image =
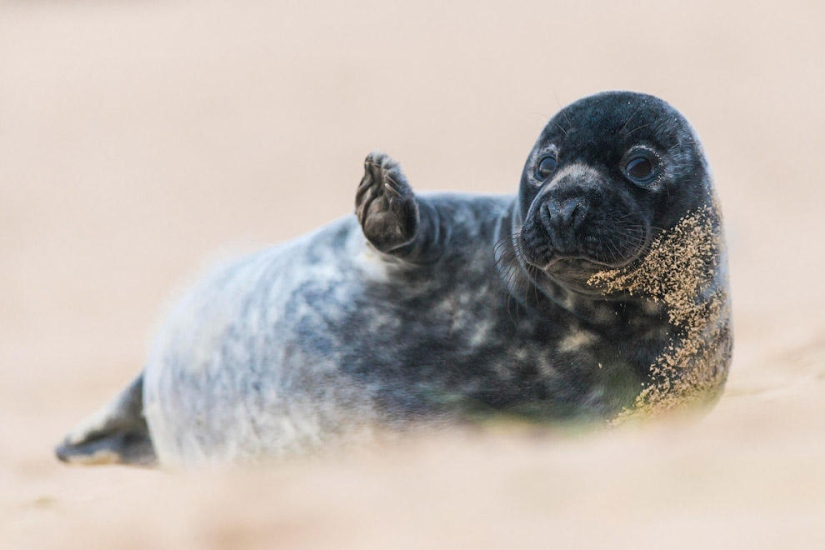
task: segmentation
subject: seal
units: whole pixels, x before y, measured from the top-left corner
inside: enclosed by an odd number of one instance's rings
[[[535,421],[616,421],[714,403],[724,386],[731,355],[730,310],[722,222],[709,168],[698,138],[685,118],[661,99],[633,92],[607,92],[582,99],[561,110],[544,128],[526,161],[517,195],[415,194],[398,164],[384,154],[369,154],[356,196],[355,215],[217,270],[182,298],[159,333],[142,374],[110,404],[74,430],[56,450],[62,460],[81,463],[115,462],[180,466],[253,460],[319,451],[335,445],[427,426],[470,422],[493,415],[518,415]]]

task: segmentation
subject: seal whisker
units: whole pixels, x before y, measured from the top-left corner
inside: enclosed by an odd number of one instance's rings
[[[648,127],[652,124],[649,123],[648,124],[644,124],[639,126],[628,132],[628,135],[632,135],[633,134],[637,131],[644,128]]]
[[[622,126],[619,131],[618,133],[626,129],[626,128],[629,123],[640,110],[643,106],[643,104],[640,104],[631,114],[626,121]]]
[[[568,114],[567,114],[566,110],[562,109],[561,103],[555,90],[553,91],[554,97],[558,106],[569,125],[567,130],[563,132],[566,136],[569,131],[573,129],[573,125],[569,118]],[[561,128],[561,126],[557,124],[558,127]]]

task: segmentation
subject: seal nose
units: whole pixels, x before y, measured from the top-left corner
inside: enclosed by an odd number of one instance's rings
[[[559,209],[559,223],[569,228],[578,229],[585,217],[587,209],[587,206],[583,199],[579,198],[572,198],[563,202]]]
[[[580,227],[586,216],[588,208],[587,203],[581,197],[574,197],[564,200],[551,200],[542,205],[540,212],[540,217],[543,224],[549,233],[564,232],[572,230],[576,230]]]

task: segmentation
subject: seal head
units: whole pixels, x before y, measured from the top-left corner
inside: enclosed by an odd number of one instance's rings
[[[699,142],[686,119],[664,101],[649,95],[627,92],[608,92],[585,98],[560,111],[546,126],[526,161],[521,180],[513,222],[514,248],[523,267],[541,288],[553,282],[577,293],[592,295],[597,292],[586,281],[597,272],[629,266],[639,262],[658,233],[671,229],[689,212],[709,202],[712,194],[707,166]]]

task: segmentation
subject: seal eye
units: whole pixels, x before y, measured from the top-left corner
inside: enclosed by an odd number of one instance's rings
[[[625,167],[625,172],[628,178],[634,183],[638,185],[645,185],[650,183],[656,178],[656,167],[653,160],[647,155],[636,155],[629,160]]]
[[[557,161],[555,157],[551,156],[546,157],[542,158],[537,167],[536,171],[536,175],[538,179],[543,180],[547,179],[557,167]]]

